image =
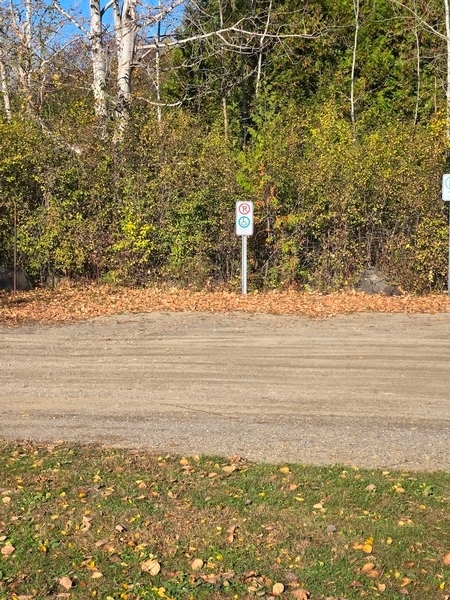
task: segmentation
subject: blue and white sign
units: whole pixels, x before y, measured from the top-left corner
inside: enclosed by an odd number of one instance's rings
[[[450,201],[450,174],[445,174],[443,175],[442,186],[442,199],[445,201]]]
[[[241,201],[236,203],[236,234],[242,236],[246,236],[253,235],[253,203],[250,201]]]

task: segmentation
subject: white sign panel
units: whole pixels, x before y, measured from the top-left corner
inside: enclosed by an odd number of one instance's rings
[[[236,202],[236,235],[246,236],[253,235],[253,202],[250,201]]]
[[[443,175],[442,186],[442,199],[445,201],[450,201],[450,174],[445,174]]]

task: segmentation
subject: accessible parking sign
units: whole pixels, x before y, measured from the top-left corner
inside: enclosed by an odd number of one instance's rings
[[[236,203],[236,234],[242,236],[246,236],[253,235],[253,202],[249,201],[241,201]]]

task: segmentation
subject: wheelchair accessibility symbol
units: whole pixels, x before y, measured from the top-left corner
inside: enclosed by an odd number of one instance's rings
[[[242,228],[246,228],[250,226],[251,222],[251,221],[248,217],[242,216],[244,217],[240,217],[238,222],[240,227]]]

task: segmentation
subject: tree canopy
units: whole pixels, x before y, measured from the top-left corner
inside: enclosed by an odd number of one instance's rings
[[[250,288],[293,286],[329,290],[349,285],[366,265],[375,264],[406,290],[417,293],[444,289],[447,275],[448,217],[440,192],[441,175],[448,169],[448,66],[446,16],[443,4],[434,0],[311,0],[162,0],[145,4],[133,0],[91,1],[79,11],[56,0],[16,0],[0,3],[0,264],[11,264],[13,249],[13,210],[17,210],[19,260],[36,284],[57,277],[88,278],[143,285],[159,280],[179,285],[236,285],[239,272],[239,242],[234,233],[234,202],[251,199],[255,205],[255,234],[250,240]]]

